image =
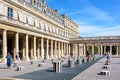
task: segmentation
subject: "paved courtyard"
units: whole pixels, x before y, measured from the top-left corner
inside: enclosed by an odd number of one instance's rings
[[[53,70],[52,66],[53,66],[51,62],[49,61],[45,62],[45,66],[43,67],[38,67],[38,63],[42,62],[43,61],[38,61],[34,64],[31,65],[29,60],[29,62],[22,62],[19,64],[25,66],[25,70],[23,71],[16,71],[16,67],[12,67],[11,69],[7,69],[5,64],[1,64],[0,69],[0,77],[5,78],[18,78],[25,79],[40,80],[69,80],[71,79],[84,70],[90,66],[95,63],[94,61],[89,63],[85,63],[81,65],[75,64],[75,67],[73,68],[69,68],[66,63],[67,63],[67,59],[65,59],[65,61],[61,64],[63,64],[62,68],[62,72],[61,73],[57,73],[53,72]]]
[[[37,66],[40,61],[36,61],[38,62],[32,65],[31,66],[30,62],[23,62],[19,65],[23,65],[25,66],[25,70],[23,71],[16,71],[16,67],[12,67],[12,69],[6,69],[5,65],[1,64],[0,69],[0,77],[7,78],[5,77],[12,78],[17,78],[18,80],[21,79],[38,80],[120,80],[119,73],[120,75],[120,66],[119,68],[120,64],[120,58],[112,58],[111,63],[111,69],[107,69],[110,70],[110,76],[108,76],[98,75],[98,72],[99,74],[101,70],[103,70],[102,68],[106,60],[106,58],[102,58],[101,60],[98,59],[97,61],[93,61],[88,63],[85,63],[81,65],[76,63],[74,68],[69,68],[66,63],[67,63],[67,59],[63,64],[62,68],[62,72],[61,73],[57,73],[53,72],[52,65],[53,64],[48,61],[49,62],[45,62],[45,66],[43,67],[39,67]],[[6,79],[0,79],[1,80],[8,80]],[[13,80],[15,79],[10,79]]]
[[[104,58],[99,61],[84,71],[76,76],[77,77],[75,77],[71,80],[120,80],[120,75],[119,77],[120,71],[120,58],[115,58],[115,57],[111,59],[111,64],[110,66],[109,64],[110,68],[106,69],[101,68],[104,66],[106,58]],[[110,71],[110,76],[99,75],[100,72],[104,70],[105,71]]]

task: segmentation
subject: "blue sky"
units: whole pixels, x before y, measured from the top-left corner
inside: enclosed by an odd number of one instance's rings
[[[46,0],[47,2],[47,4],[51,9],[56,10],[56,9],[58,10],[60,14],[65,14],[79,25],[79,36],[84,37],[88,37],[105,36],[116,36],[120,35],[120,0]]]

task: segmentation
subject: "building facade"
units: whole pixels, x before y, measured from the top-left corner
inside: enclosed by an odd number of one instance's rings
[[[44,0],[0,0],[0,58],[1,62],[5,62],[6,59],[5,58],[7,54],[7,52],[10,52],[14,59],[15,59],[16,54],[19,53],[20,55],[21,60],[25,60],[27,61],[31,60],[44,59],[50,59],[59,58],[71,55],[78,55],[78,45],[73,43],[70,43],[70,39],[78,37],[78,25],[70,19],[65,15],[60,15],[57,10],[53,10],[46,5],[46,1]]]

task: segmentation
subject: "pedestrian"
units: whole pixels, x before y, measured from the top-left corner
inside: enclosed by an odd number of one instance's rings
[[[10,53],[11,52],[8,52],[6,57],[7,61],[7,66],[10,70],[12,62],[12,57]]]
[[[111,57],[109,51],[106,56],[107,58],[107,62],[111,62],[110,59]]]
[[[16,55],[16,58],[17,62],[20,62],[20,57],[18,52]]]
[[[91,60],[91,54],[88,50],[87,52],[87,62],[90,62]]]

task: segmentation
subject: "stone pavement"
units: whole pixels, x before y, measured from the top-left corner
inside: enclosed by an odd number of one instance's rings
[[[42,62],[43,61],[38,61],[34,64],[31,65],[29,60],[29,62],[22,62],[19,64],[25,66],[25,70],[23,71],[16,71],[16,67],[12,67],[11,69],[7,69],[7,68],[5,64],[0,64],[0,77],[11,78],[19,78],[23,79],[38,80],[70,80],[77,75],[86,69],[90,66],[96,62],[94,61],[93,61],[89,63],[85,63],[81,65],[76,64],[74,68],[69,68],[66,63],[67,63],[67,59],[66,59],[63,64],[62,71],[61,73],[57,73],[53,72],[52,66],[53,66],[51,62],[47,61],[49,62],[45,62],[45,66],[43,67],[38,67],[38,63]],[[18,79],[9,79],[12,80],[20,80]],[[7,79],[0,79],[1,80],[9,80]]]
[[[38,80],[70,80],[81,72],[88,68],[90,66],[96,62],[94,61],[91,62],[82,64],[82,65],[75,64],[75,67],[73,68],[69,68],[67,64],[64,64],[62,67],[62,72],[61,73],[57,73],[53,72],[52,66],[51,68],[49,68],[41,70],[39,70],[32,72],[20,75],[14,76],[12,77],[17,78],[25,79]]]
[[[22,61],[18,64],[21,66],[25,66],[25,70],[21,71],[17,71],[17,67],[13,67],[12,65],[11,69],[8,69],[6,65],[7,64],[2,64],[1,62],[0,67],[0,80],[8,80],[10,78],[12,79],[9,80],[15,80],[13,78],[10,77],[18,75],[19,75],[32,72],[34,71],[41,70],[51,67],[52,67],[52,62],[50,61],[46,61],[44,62],[44,66],[42,67],[38,67],[38,64],[43,62],[43,60],[37,60],[36,63],[35,63],[31,65],[31,61]],[[63,64],[66,63],[65,61]],[[15,79],[16,80],[17,80],[19,79]],[[5,79],[3,79],[3,78],[4,78]]]
[[[97,74],[101,72],[99,71],[105,70],[107,70],[106,69],[102,69],[103,65],[105,64],[106,58],[104,58],[102,59],[87,69],[81,73],[77,75],[77,76],[72,79],[73,80],[120,80],[120,58],[112,58],[111,61],[111,65],[110,66],[112,67],[107,69],[109,71],[110,71],[110,76],[99,75]]]

